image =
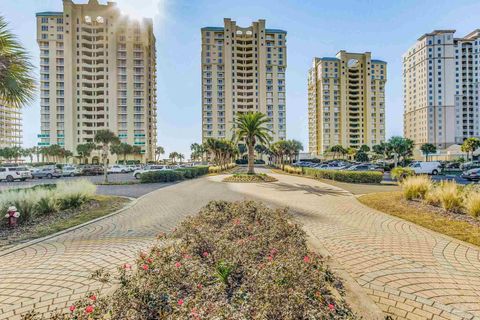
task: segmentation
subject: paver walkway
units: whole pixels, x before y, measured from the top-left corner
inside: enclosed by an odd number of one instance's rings
[[[90,290],[98,288],[99,284],[89,278],[90,273],[100,267],[111,268],[132,260],[136,252],[152,243],[154,236],[160,231],[169,230],[187,215],[194,213],[211,199],[239,200],[244,199],[256,199],[273,206],[288,206],[314,240],[327,249],[332,258],[356,280],[382,309],[396,319],[480,319],[480,252],[478,248],[427,230],[404,221],[378,212],[361,205],[352,194],[335,187],[311,179],[282,175],[273,175],[279,179],[278,183],[260,184],[229,184],[221,183],[222,176],[203,178],[185,182],[161,189],[143,198],[132,208],[120,214],[30,247],[0,257],[0,319],[15,319],[16,315],[30,310],[34,305],[41,313],[64,307]]]

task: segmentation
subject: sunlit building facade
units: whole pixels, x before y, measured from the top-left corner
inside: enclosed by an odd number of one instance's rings
[[[455,38],[455,30],[438,30],[422,35],[417,41],[403,56],[404,113],[404,135],[414,141],[417,148],[426,143],[434,144],[438,149],[444,149],[454,144],[461,144],[467,137],[480,137],[479,110],[480,94],[479,96],[480,33],[478,29],[461,38]]]
[[[156,116],[156,60],[155,41],[152,19],[135,20],[121,14],[120,10],[114,2],[108,2],[104,5],[95,0],[91,0],[84,4],[76,4],[69,0],[63,0],[63,12],[37,12],[37,41],[40,49],[41,131],[38,137],[40,146],[57,144],[75,153],[77,145],[93,141],[95,134],[98,130],[108,129],[117,134],[121,141],[141,148],[143,160],[154,160],[157,139]]]
[[[9,104],[0,102],[0,148],[8,147],[21,146],[22,142],[22,116],[21,109],[9,105]]]
[[[334,57],[314,58],[312,66],[308,73],[308,116],[309,138],[309,152],[316,156],[323,155],[331,146],[340,145],[344,147],[357,149],[363,145],[373,146],[385,141],[385,86],[387,79],[387,62],[371,59],[371,53],[353,53],[341,51]]]
[[[286,139],[286,87],[285,78],[287,63],[286,31],[275,29],[266,29],[265,20],[260,20],[245,28],[238,26],[235,21],[225,18],[223,27],[206,27],[201,29],[202,41],[202,140],[209,138],[231,138],[233,133],[233,121],[237,115],[241,113],[258,111],[264,113],[270,121],[267,125],[272,131],[274,140]]]

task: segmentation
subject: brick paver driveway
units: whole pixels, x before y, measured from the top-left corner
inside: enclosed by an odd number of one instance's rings
[[[289,206],[296,219],[303,223],[312,240],[325,247],[335,262],[343,267],[366,291],[381,308],[395,319],[480,319],[480,249],[362,206],[350,193],[314,180],[294,176],[274,175],[280,180],[276,183],[260,184],[228,184],[220,182],[223,176],[203,178],[176,184],[156,191],[139,200],[135,206],[117,215],[68,233],[11,253],[0,257],[0,319],[15,319],[16,315],[34,307],[42,313],[67,306],[70,302],[101,285],[88,278],[91,272],[101,267],[113,268],[123,263],[132,261],[136,252],[152,243],[155,235],[160,231],[168,231],[186,216],[194,213],[209,200],[218,199],[232,200],[251,199],[260,200],[272,206]]]

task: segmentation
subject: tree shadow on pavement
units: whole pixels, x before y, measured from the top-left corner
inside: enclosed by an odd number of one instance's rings
[[[310,194],[318,196],[345,196],[352,195],[348,192],[340,189],[335,188],[323,187],[312,186],[304,184],[291,184],[279,182],[275,183],[262,184],[261,186],[267,188],[273,189],[277,191],[284,192],[293,192],[300,191],[305,193],[303,194]]]

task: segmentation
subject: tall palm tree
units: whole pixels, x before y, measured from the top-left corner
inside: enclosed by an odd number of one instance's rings
[[[0,16],[0,100],[14,107],[19,108],[32,101],[35,91],[35,82],[32,74],[33,68],[26,50],[22,46],[17,39],[7,28],[7,24],[3,17]]]
[[[178,157],[180,165],[181,163],[182,165],[182,160],[186,158],[185,157],[182,153],[178,153],[177,157]]]
[[[247,146],[248,154],[248,174],[254,174],[254,149],[257,142],[266,145],[272,140],[270,133],[272,131],[265,126],[270,120],[263,114],[259,112],[255,112],[253,113],[245,113],[241,114],[234,120],[235,128],[235,137],[240,141],[244,141]]]
[[[94,139],[95,142],[100,145],[102,152],[102,156],[104,171],[104,182],[108,184],[108,166],[109,146],[120,143],[119,139],[114,133],[109,130],[100,130],[96,132]]]
[[[176,163],[176,159],[178,156],[178,152],[171,152],[169,155],[169,159],[171,159],[171,160],[174,164]]]
[[[122,155],[123,157],[123,164],[125,165],[127,161],[126,159],[128,154],[133,154],[133,146],[128,144],[129,143],[121,143],[117,144],[113,144],[110,149],[111,152],[118,155]]]
[[[94,143],[88,142],[90,143],[81,144],[77,145],[76,150],[80,158],[80,164],[84,161],[81,161],[87,158],[91,155],[92,151],[95,150],[96,147]]]
[[[158,162],[161,155],[165,154],[165,151],[163,147],[161,146],[157,146],[155,150],[155,158],[157,162]]]

